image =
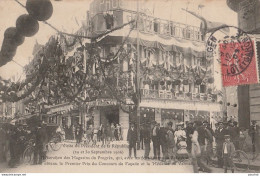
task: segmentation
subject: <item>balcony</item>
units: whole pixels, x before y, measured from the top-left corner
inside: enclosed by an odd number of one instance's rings
[[[141,89],[141,94],[142,98],[147,99],[157,99],[166,100],[189,101],[208,102],[213,102],[211,103],[218,102],[218,94],[203,93],[199,93],[183,92],[172,92],[168,90],[157,90],[145,89]],[[220,101],[219,101],[220,104],[222,102]]]

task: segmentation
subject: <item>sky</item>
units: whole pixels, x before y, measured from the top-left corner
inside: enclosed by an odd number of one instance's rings
[[[190,10],[199,14],[211,21],[221,22],[227,24],[237,26],[237,14],[226,6],[226,0],[156,0],[145,0],[145,3],[140,3],[140,9],[147,9],[157,17],[178,22],[181,22],[185,24],[191,24],[196,26],[200,25],[200,21],[191,15],[182,10],[182,8]],[[54,9],[52,17],[47,21],[50,23],[61,31],[72,33],[76,31],[81,26],[81,21],[85,19],[87,10],[89,9],[90,0],[66,0],[56,1],[52,0],[53,8]],[[22,66],[26,65],[32,57],[32,50],[36,41],[40,44],[45,44],[51,35],[55,34],[56,32],[48,26],[40,22],[40,27],[38,33],[32,37],[26,38],[24,43],[18,47],[16,55],[13,60],[16,62],[10,62],[4,66],[0,67],[0,76],[6,79],[18,73],[22,73]],[[27,11],[13,0],[0,0],[0,47],[2,44],[4,32],[8,27],[15,27],[16,19],[23,14],[27,14]],[[201,9],[197,9],[199,4],[205,6]],[[26,5],[26,0],[20,0],[22,4]]]

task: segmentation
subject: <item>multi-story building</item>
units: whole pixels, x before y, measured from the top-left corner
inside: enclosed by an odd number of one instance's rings
[[[126,43],[136,48],[138,40],[140,48],[138,52],[140,62],[141,92],[142,96],[140,105],[141,123],[147,121],[154,121],[163,124],[171,120],[174,125],[179,122],[193,121],[196,120],[209,121],[217,116],[222,116],[223,111],[222,106],[221,96],[214,91],[214,83],[212,65],[208,66],[205,54],[205,43],[199,27],[184,24],[158,18],[141,12],[137,12],[137,1],[109,0],[95,0],[91,3],[88,15],[88,19],[90,26],[88,30],[91,35],[96,35],[129,22],[136,19],[138,13],[139,17],[138,27],[132,25],[128,25],[123,28],[110,33],[101,40],[102,46],[102,56],[106,57],[110,53],[112,53],[117,50],[127,37]],[[116,123],[120,123],[124,130],[128,129],[130,123],[134,118],[132,115],[125,112],[118,106],[116,100],[108,99],[98,101],[97,107],[94,111],[94,123],[96,127],[101,124]],[[131,59],[126,62],[125,72],[131,63]],[[130,32],[133,26],[134,30]]]
[[[258,18],[260,14],[260,1],[258,0],[246,1],[248,0],[227,0],[227,5],[238,14],[238,27],[250,34],[254,37],[256,41],[257,55],[258,65],[259,63],[260,40],[259,34],[260,28],[260,18]],[[255,85],[238,86],[237,90],[238,94],[238,118],[240,126],[248,128],[250,124],[250,121],[254,120],[258,121],[258,125],[260,121],[260,88],[259,84],[253,84]]]

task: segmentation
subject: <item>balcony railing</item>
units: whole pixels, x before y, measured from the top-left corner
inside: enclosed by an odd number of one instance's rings
[[[166,90],[157,90],[145,89],[141,89],[141,92],[142,98],[149,99],[156,99],[173,100],[177,100],[196,101],[200,101],[213,102],[217,102],[218,96],[217,94],[200,93],[182,92],[173,92]]]

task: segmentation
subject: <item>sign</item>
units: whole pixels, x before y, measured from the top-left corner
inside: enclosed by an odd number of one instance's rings
[[[73,109],[74,106],[72,105],[62,105],[64,106],[53,107],[52,106],[47,114],[52,114],[53,113],[65,111],[69,111]]]
[[[171,99],[183,100],[187,100],[204,101],[217,101],[217,96],[213,94],[201,93],[174,93],[176,92],[172,93],[171,91],[165,90],[156,90],[142,89],[142,94],[143,98],[153,98],[166,99],[173,100]]]
[[[117,105],[117,101],[112,99],[97,99],[96,102],[96,106],[106,106]]]

